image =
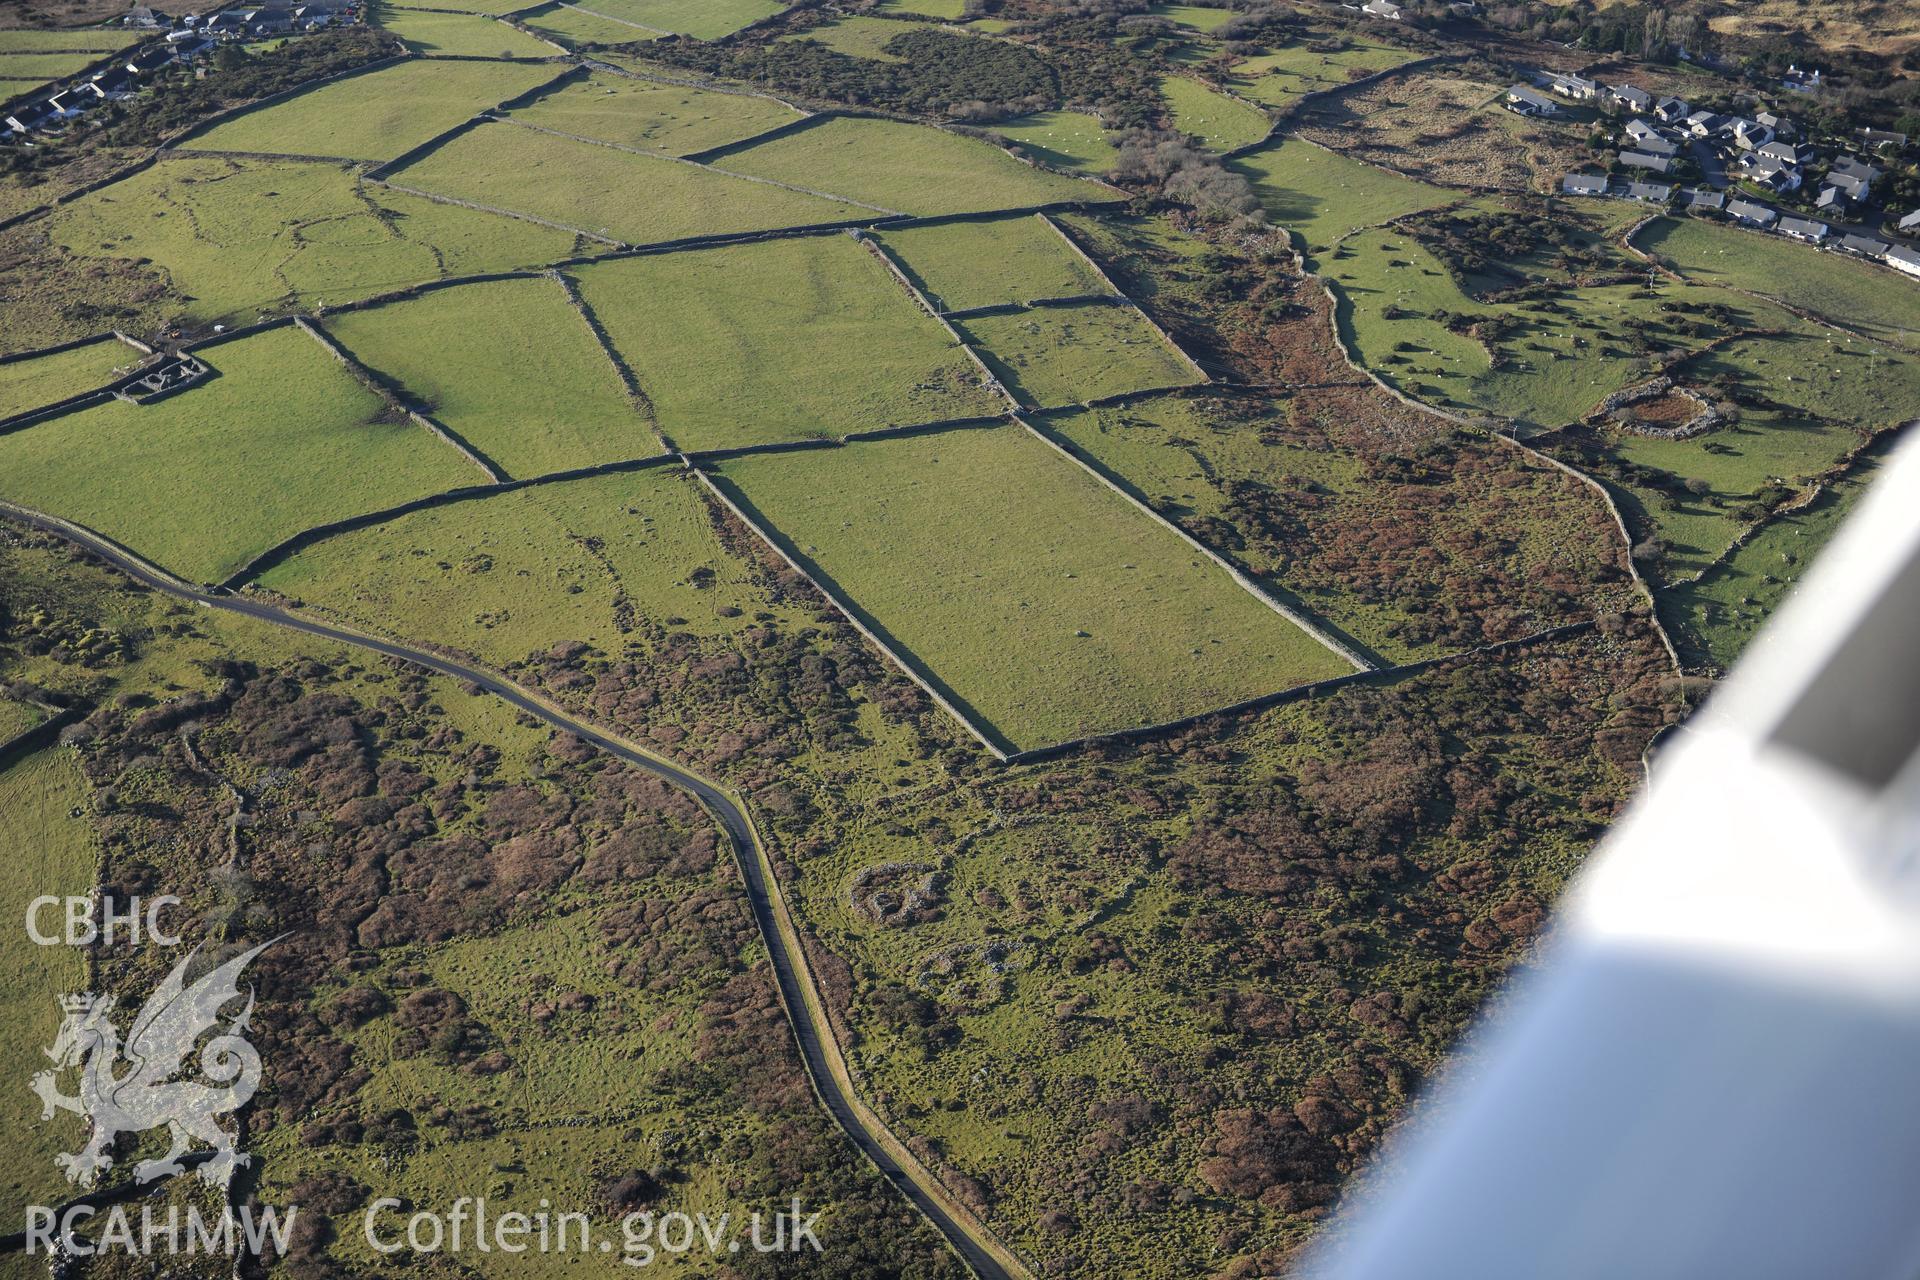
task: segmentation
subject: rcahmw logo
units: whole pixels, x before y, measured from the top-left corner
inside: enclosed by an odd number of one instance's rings
[[[242,993],[240,976],[272,941],[243,952],[189,981],[200,946],[179,960],[122,1031],[114,1016],[117,996],[91,992],[60,995],[61,1025],[46,1054],[53,1068],[35,1073],[29,1085],[40,1100],[43,1124],[63,1111],[83,1117],[88,1139],[78,1151],[57,1153],[54,1161],[72,1185],[91,1190],[114,1163],[114,1147],[121,1136],[165,1128],[170,1143],[164,1155],[136,1163],[131,1174],[136,1188],[187,1170],[190,1159],[201,1181],[224,1189],[251,1158],[238,1148],[238,1130],[220,1122],[251,1100],[261,1081],[261,1058],[246,1037],[256,997],[250,984]],[[77,1203],[62,1209],[28,1206],[27,1249],[83,1255],[105,1251],[232,1254],[242,1246],[255,1253],[270,1239],[282,1249],[298,1212],[242,1207],[237,1217],[230,1207],[211,1223],[193,1206],[185,1211],[142,1206],[138,1229],[125,1207]],[[127,942],[175,946],[182,940],[162,927],[160,909],[180,902],[168,896],[117,913],[107,904],[96,927],[90,899],[36,898],[27,912],[27,934],[36,944],[85,946],[124,935]],[[63,933],[42,929],[49,908],[59,906]],[[95,1234],[91,1241],[78,1234],[83,1225]],[[62,1087],[71,1072],[72,1091]]]

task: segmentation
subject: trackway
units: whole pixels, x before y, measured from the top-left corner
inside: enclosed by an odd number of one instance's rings
[[[81,526],[7,503],[0,503],[0,515],[75,543],[154,591],[416,665],[478,686],[515,707],[693,795],[717,819],[726,834],[746,886],[751,911],[775,973],[781,997],[818,1099],[841,1129],[882,1175],[929,1220],[981,1280],[1015,1280],[1026,1273],[1009,1268],[1003,1248],[981,1228],[962,1223],[948,1208],[944,1191],[924,1185],[925,1171],[909,1172],[893,1153],[898,1143],[853,1102],[835,1070],[838,1050],[830,1057],[826,1047],[832,1033],[803,983],[774,902],[759,836],[747,814],[727,792],[701,777],[620,738],[610,736],[501,677],[430,652],[321,623],[256,600],[201,591],[161,571],[132,552]]]

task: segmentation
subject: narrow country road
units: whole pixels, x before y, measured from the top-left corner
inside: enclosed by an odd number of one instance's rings
[[[1002,1247],[983,1230],[962,1223],[935,1192],[901,1164],[842,1085],[825,1043],[833,1034],[808,998],[771,895],[757,833],[743,810],[727,793],[700,777],[571,716],[503,678],[406,645],[328,626],[254,600],[203,591],[168,575],[116,543],[78,525],[0,501],[0,515],[80,545],[145,586],[168,595],[410,663],[475,684],[537,719],[577,736],[630,765],[653,774],[692,794],[722,824],[745,883],[752,913],[775,972],[780,994],[818,1098],[840,1128],[891,1184],[925,1216],[981,1280],[1014,1280],[1026,1272],[1011,1267]]]

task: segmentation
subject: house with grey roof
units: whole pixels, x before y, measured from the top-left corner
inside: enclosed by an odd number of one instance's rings
[[[1680,98],[1668,96],[1661,99],[1655,104],[1655,115],[1661,122],[1672,125],[1685,121],[1691,115],[1689,104]]]
[[[1888,265],[1907,274],[1920,278],[1920,252],[1905,246],[1896,246],[1889,249],[1883,259]]]
[[[1590,101],[1599,96],[1601,88],[1598,82],[1572,74],[1547,73],[1544,85],[1552,92],[1573,101]]]
[[[1670,200],[1674,189],[1669,184],[1638,182],[1632,182],[1627,189],[1627,198],[1639,201],[1664,204]]]
[[[1725,123],[1725,118],[1711,111],[1703,110],[1691,113],[1686,119],[1687,132],[1698,138],[1710,137],[1722,128]]]
[[[1723,192],[1702,188],[1692,188],[1683,193],[1683,202],[1689,210],[1720,212],[1725,210],[1727,198]]]
[[[1891,246],[1885,242],[1874,238],[1848,233],[1839,238],[1838,247],[1855,254],[1877,260],[1883,258]]]
[[[1771,129],[1752,120],[1736,119],[1731,126],[1734,142],[1744,150],[1757,150],[1773,141],[1774,134]]]
[[[1784,217],[1779,220],[1776,229],[1780,234],[1811,243],[1821,243],[1831,231],[1827,225],[1818,221],[1793,217]]]
[[[1592,197],[1605,196],[1608,188],[1608,178],[1604,175],[1582,174],[1567,174],[1562,180],[1562,193],[1573,196]]]
[[[1506,91],[1505,104],[1508,109],[1523,116],[1554,116],[1559,114],[1560,108],[1558,103],[1526,86],[1515,84]]]
[[[1664,175],[1670,172],[1673,163],[1669,157],[1650,154],[1643,151],[1620,151],[1618,158],[1622,166],[1647,170]]]
[[[1761,227],[1771,227],[1778,219],[1778,214],[1767,206],[1737,198],[1728,200],[1726,211],[1730,216],[1741,222]]]
[[[1920,209],[1916,209],[1902,217],[1897,224],[1897,229],[1904,233],[1920,233]]]
[[[1398,21],[1404,18],[1402,6],[1392,0],[1369,0],[1362,7],[1362,11],[1372,16]]]
[[[1644,90],[1630,86],[1607,86],[1604,92],[1606,100],[1609,104],[1637,113],[1645,113],[1652,109],[1654,100],[1651,94]]]

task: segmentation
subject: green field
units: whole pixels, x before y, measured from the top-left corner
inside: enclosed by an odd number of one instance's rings
[[[1171,3],[1159,3],[1151,6],[1147,11],[1153,16],[1158,17],[1205,32],[1210,32],[1225,24],[1235,16],[1231,8]]]
[[[1665,259],[1689,276],[1707,282],[1765,293],[1887,341],[1920,347],[1920,287],[1887,270],[1835,253],[1825,253],[1781,237],[1692,219],[1666,218],[1639,232],[1634,244]]]
[[[185,314],[198,323],[249,321],[265,308],[335,304],[447,276],[542,265],[574,254],[575,236],[547,228],[428,200],[359,181],[352,171],[337,164],[184,157],[168,160],[64,207],[49,219],[51,238],[82,258],[147,258],[166,271],[176,289],[190,297]]]
[[[1057,231],[1036,215],[1018,215],[988,222],[950,223],[883,231],[877,236],[902,262],[906,272],[937,306],[946,311],[1092,294],[1111,294],[1111,290]]]
[[[1415,56],[1407,51],[1382,45],[1350,44],[1336,52],[1319,52],[1300,44],[1242,59],[1231,68],[1230,85],[1241,95],[1279,107],[1307,94],[1338,88],[1361,76],[1396,67]]]
[[[1296,139],[1277,142],[1235,159],[1231,166],[1252,181],[1262,203],[1272,219],[1295,234],[1311,253],[1320,251],[1357,228],[1376,225],[1418,210],[1445,204],[1455,198],[1452,193],[1348,159]]]
[[[138,32],[125,29],[82,28],[53,30],[13,29],[0,30],[0,55],[17,53],[96,51],[103,53],[127,47],[142,38]]]
[[[429,509],[314,544],[267,571],[259,581],[264,587],[322,606],[362,625],[422,642],[449,644],[503,668],[565,641],[580,641],[612,653],[620,650],[637,623],[722,636],[756,625],[752,616],[767,604],[745,565],[722,548],[696,482],[678,470],[662,468],[555,483]]]
[[[782,42],[811,41],[842,55],[873,60],[900,62],[906,59],[884,52],[884,46],[899,35],[924,29],[923,25],[915,22],[856,16],[832,19],[817,26],[779,37]]]
[[[991,145],[928,126],[875,119],[841,117],[728,155],[718,163],[727,170],[812,188],[919,216],[1033,206],[1076,200],[1103,201],[1116,198],[1111,190],[1033,168]]]
[[[578,48],[585,45],[618,45],[661,38],[661,33],[564,4],[560,4],[535,14],[522,14],[519,19],[529,29],[570,48]]]
[[[191,149],[296,154],[371,160],[390,160],[478,114],[556,77],[555,67],[493,62],[413,60],[344,78],[254,111],[245,112],[189,137],[183,144]]]
[[[1611,453],[1627,462],[1705,484],[1708,492],[1680,497],[1640,484],[1623,482],[1666,549],[1664,576],[1670,579],[1696,571],[1720,554],[1749,522],[1740,511],[1773,481],[1795,489],[1836,463],[1867,434],[1909,419],[1920,400],[1920,356],[1878,353],[1866,342],[1810,330],[1793,335],[1741,340],[1687,362],[1680,375],[1685,383],[1730,386],[1771,403],[1739,407],[1739,422],[1688,440],[1666,440],[1619,432],[1611,441]]]
[[[877,12],[912,14],[955,22],[965,16],[966,0],[881,0]]]
[[[779,0],[593,0],[586,7],[602,14],[664,32],[690,36],[704,40],[718,40],[749,24],[777,14],[785,7]]]
[[[1202,382],[1135,307],[1091,303],[1082,305],[1037,308],[1014,314],[981,315],[956,323],[1016,397],[1027,407],[1061,407],[1126,392]]]
[[[577,273],[584,295],[633,369],[663,431],[680,449],[713,449],[997,413],[1002,403],[980,385],[980,374],[935,320],[920,309],[870,249],[837,234],[638,258],[589,266]]]
[[[490,123],[471,129],[409,164],[391,178],[398,184],[526,214],[632,244],[653,244],[686,238],[861,220],[875,215],[871,210],[770,184],[747,181],[711,169],[559,137],[504,123]]]
[[[990,130],[1013,144],[1016,149],[1038,162],[1057,168],[1096,177],[1109,171],[1117,159],[1118,151],[1098,117],[1082,112],[1055,110],[1028,114],[993,123]]]
[[[0,53],[0,79],[43,82],[78,73],[103,57],[105,51],[97,52],[60,53],[44,52]],[[12,90],[5,96],[12,97]]]
[[[10,921],[0,952],[0,1039],[12,1048],[0,1050],[0,1070],[18,1084],[0,1099],[0,1131],[7,1133],[10,1157],[0,1175],[0,1220],[10,1232],[23,1226],[23,1206],[59,1204],[71,1193],[53,1161],[57,1152],[78,1150],[86,1135],[80,1117],[62,1114],[52,1122],[42,1122],[39,1102],[26,1085],[35,1072],[49,1066],[41,1051],[52,1044],[62,1019],[58,997],[87,989],[86,953],[79,948],[34,945],[24,929],[28,902],[44,895],[83,895],[93,890],[98,856],[86,781],[70,749],[50,747],[0,768],[0,846],[8,855],[0,861],[0,905]],[[51,910],[41,919],[42,928],[58,928]]]
[[[213,347],[204,356],[219,376],[152,405],[110,402],[0,437],[0,496],[91,526],[190,580],[217,581],[268,547],[310,526],[482,479],[476,469],[424,430],[392,415],[309,336],[287,327]]]
[[[680,85],[597,75],[587,80],[571,83],[511,112],[511,118],[582,137],[679,156],[741,140],[802,118],[799,112],[769,98],[745,94],[717,92]]]
[[[509,58],[543,58],[557,56],[556,49],[505,23],[478,14],[456,14],[388,7],[380,12],[379,25],[402,39],[411,51],[425,55],[460,55]]]
[[[399,382],[428,414],[517,478],[657,454],[658,441],[628,399],[614,367],[556,281],[541,279],[488,282],[434,291],[418,298],[326,318],[325,328],[364,363]]]
[[[1009,426],[862,443],[841,449],[734,459],[722,465],[723,480],[876,628],[1008,744],[1025,749],[1101,731],[1166,720],[1350,670],[1345,663],[1234,583],[1227,574],[1023,429]]]
[[[144,357],[135,349],[110,336],[63,352],[0,364],[0,419],[47,405],[83,392],[97,389],[111,382],[117,372],[128,372]]]
[[[392,4],[388,6],[389,10],[410,7],[419,7],[424,9],[447,10],[482,16],[499,16],[526,6],[514,0],[418,0],[417,6]]]
[[[1272,122],[1257,108],[1221,93],[1189,77],[1174,75],[1161,78],[1160,91],[1168,105],[1175,129],[1199,138],[1207,148],[1218,151],[1228,151],[1259,142],[1267,136]]]

